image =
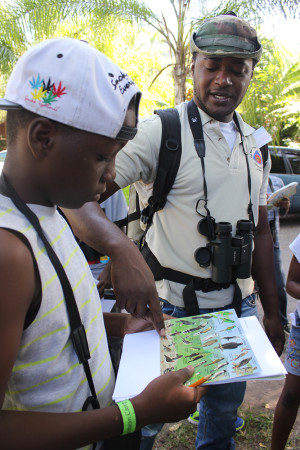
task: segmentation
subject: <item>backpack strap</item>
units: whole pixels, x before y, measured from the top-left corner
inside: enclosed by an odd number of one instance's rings
[[[266,145],[263,145],[260,149],[262,155],[263,163],[263,167],[264,169],[267,162],[269,154],[269,151],[268,144],[264,144]]]
[[[165,206],[168,195],[174,183],[179,167],[182,153],[181,134],[181,124],[178,111],[174,108],[168,108],[170,109],[158,110],[154,112],[160,116],[162,125],[162,134],[156,178],[153,185],[153,192],[148,201],[148,206],[141,212],[141,219],[147,226],[140,243],[140,248],[143,245],[145,236],[152,223],[154,214]]]
[[[162,135],[156,179],[153,186],[153,194],[151,198],[153,197],[153,202],[158,205],[156,210],[162,209],[165,205],[169,193],[174,183],[179,167],[182,153],[181,136],[181,125],[178,110],[174,108],[170,108],[165,110],[157,110],[154,112],[160,116],[162,124]]]
[[[135,211],[132,211],[134,212],[128,214],[127,219],[127,224],[130,222],[141,219],[140,218],[141,213],[140,209],[139,198],[139,196],[137,192],[135,190]],[[134,185],[131,185],[130,188],[134,187]]]

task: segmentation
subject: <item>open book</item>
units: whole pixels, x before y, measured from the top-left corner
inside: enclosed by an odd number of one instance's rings
[[[296,191],[298,184],[297,182],[291,182],[271,194],[268,198],[267,202],[267,206],[268,210],[272,209],[279,200],[286,197],[290,197],[296,193]]]
[[[255,379],[279,379],[284,378],[286,371],[256,317],[237,318],[234,309],[205,315],[165,321],[167,337],[161,339],[156,331],[150,331],[128,335],[124,337],[123,351],[119,368],[113,399],[117,401],[138,395],[150,381],[166,371],[175,370],[192,364],[195,368],[194,375],[187,381],[186,386],[205,376],[211,376],[205,384],[217,384]]]

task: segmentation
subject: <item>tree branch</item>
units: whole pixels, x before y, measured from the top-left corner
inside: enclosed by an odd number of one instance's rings
[[[166,69],[171,66],[172,66],[176,65],[173,63],[171,63],[162,68],[154,78],[148,88],[149,91],[153,85],[154,84],[156,80],[162,72]]]

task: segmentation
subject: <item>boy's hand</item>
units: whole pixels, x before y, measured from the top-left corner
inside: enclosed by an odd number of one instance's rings
[[[126,322],[124,324],[124,328],[123,335],[127,334],[131,334],[139,332],[151,330],[155,329],[154,319],[153,316],[152,312],[148,309],[145,315],[146,316],[140,317],[128,314]],[[174,318],[174,317],[164,314],[163,315],[164,320],[166,320]]]
[[[152,330],[154,329],[152,313],[148,310],[145,315],[146,316],[140,317],[134,316],[130,314],[127,315],[127,319],[124,325],[124,336],[127,334],[131,334],[144,331]]]
[[[135,410],[138,428],[150,423],[176,422],[186,418],[196,410],[201,397],[207,392],[208,387],[200,387],[192,388],[183,385],[191,376],[195,370],[191,365],[187,367],[161,376],[155,379],[145,388],[143,392],[131,400]]]

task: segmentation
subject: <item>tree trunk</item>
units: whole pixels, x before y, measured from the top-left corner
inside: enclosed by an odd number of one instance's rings
[[[187,73],[185,51],[179,47],[176,51],[175,60],[175,64],[173,73],[174,81],[174,88],[175,106],[185,101],[186,95],[186,79]]]

